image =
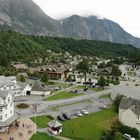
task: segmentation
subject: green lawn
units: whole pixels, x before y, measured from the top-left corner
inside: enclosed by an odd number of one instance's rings
[[[59,140],[53,137],[48,136],[46,133],[44,133],[38,132],[38,133],[33,135],[30,140]]]
[[[76,140],[99,140],[101,135],[104,130],[109,130],[113,122],[115,122],[117,115],[113,110],[112,108],[110,109],[105,110],[95,113],[91,114],[87,116],[80,117],[69,121],[64,122],[63,127],[63,132],[61,134],[62,136],[70,138]]]
[[[52,117],[52,119],[49,117],[45,115],[41,116],[37,116],[36,119],[36,123],[38,128],[43,128],[47,127],[47,123],[53,119]],[[35,117],[32,117],[31,119],[34,123],[35,121]]]
[[[83,93],[75,94],[76,93],[71,93],[64,91],[65,92],[61,92],[51,96],[46,99],[47,101],[48,99],[48,101],[61,99],[70,98],[77,96],[84,95]]]

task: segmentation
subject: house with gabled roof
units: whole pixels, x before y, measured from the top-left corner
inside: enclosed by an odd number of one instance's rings
[[[20,62],[19,62],[15,64],[11,64],[11,67],[17,70],[18,71],[20,71],[25,72],[28,68],[28,66],[27,65]]]
[[[13,98],[11,93],[10,90],[5,90],[7,91],[2,90],[1,92],[0,90],[0,132],[3,132],[8,131],[8,130],[11,125],[12,124],[17,120],[19,116],[14,111],[14,107]]]
[[[62,124],[56,120],[51,120],[53,121],[48,122],[48,131],[55,135],[60,134],[62,131]]]
[[[62,80],[66,80],[68,76],[69,70],[67,67],[51,66],[49,66],[46,70],[48,74],[48,77],[51,79],[59,80],[58,79]]]
[[[123,97],[120,103],[119,108],[119,121],[123,124],[130,127],[135,128],[139,131],[140,131],[140,100],[130,98],[124,97]]]
[[[29,79],[28,84],[30,87],[30,89],[29,87],[27,91],[26,89],[26,95],[49,95],[50,93],[50,92],[40,80],[30,80]]]

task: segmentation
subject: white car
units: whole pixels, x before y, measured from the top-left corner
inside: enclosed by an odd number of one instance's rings
[[[124,138],[127,140],[135,140],[135,138],[131,137],[132,136],[128,134],[124,134],[123,137]]]
[[[87,115],[88,115],[88,111],[82,109],[80,112],[82,113],[80,114]]]
[[[107,106],[103,105],[99,106],[100,109],[107,109]]]
[[[78,111],[74,113],[75,115],[80,117],[83,116],[81,112],[79,111]]]

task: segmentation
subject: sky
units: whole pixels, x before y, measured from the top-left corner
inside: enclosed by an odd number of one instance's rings
[[[93,15],[97,15],[101,18],[106,18],[118,23],[119,24],[128,32],[133,35],[137,37],[140,37],[140,0],[32,0],[37,3],[44,12],[49,16],[55,19],[60,19],[75,14],[83,16]]]

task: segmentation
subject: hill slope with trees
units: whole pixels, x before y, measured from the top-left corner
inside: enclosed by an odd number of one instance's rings
[[[69,52],[74,55],[78,54],[88,56],[95,56],[99,57],[112,58],[122,56],[128,57],[130,55],[135,54],[139,52],[139,49],[136,48],[131,45],[127,45],[115,43],[105,42],[101,41],[81,40],[77,40],[65,38],[42,36],[24,35],[16,32],[10,31],[6,32],[0,32],[0,65],[3,66],[7,66],[13,61],[20,61],[28,64],[31,61],[37,58],[44,58],[48,57],[48,49],[53,51],[56,52]]]

